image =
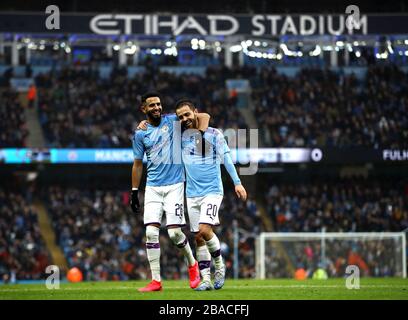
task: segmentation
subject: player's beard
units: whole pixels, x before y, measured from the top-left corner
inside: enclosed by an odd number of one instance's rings
[[[160,108],[157,113],[157,110],[152,110],[147,113],[147,116],[151,122],[156,123],[160,123],[161,118],[162,114],[162,109]]]
[[[194,119],[190,119],[184,122],[183,125],[185,129],[196,129],[198,128],[198,124],[197,119],[195,116]]]

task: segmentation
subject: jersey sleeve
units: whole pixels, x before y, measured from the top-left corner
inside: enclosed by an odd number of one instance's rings
[[[234,184],[235,185],[240,185],[241,183],[241,181],[239,177],[233,162],[231,157],[230,153],[226,153],[224,156],[224,165]]]
[[[230,152],[230,149],[226,141],[224,136],[221,132],[217,130],[216,133],[216,146],[217,154],[222,157],[225,156],[223,155]]]
[[[234,184],[235,185],[240,185],[241,183],[240,179],[238,175],[230,154],[230,149],[226,141],[224,136],[218,129],[216,133],[217,152],[221,159],[221,163],[223,163],[226,169]]]
[[[177,121],[179,120],[176,114],[172,113],[173,114],[166,114],[165,116],[171,121]]]
[[[132,144],[134,159],[137,160],[143,160],[145,150],[143,142],[143,134],[139,133],[139,131],[136,131],[134,135],[132,140]]]

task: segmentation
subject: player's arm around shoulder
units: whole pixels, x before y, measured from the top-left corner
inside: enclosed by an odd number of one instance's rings
[[[141,130],[146,131],[147,129],[148,121],[146,120],[142,120],[137,126],[136,130]]]
[[[208,113],[199,113],[197,114],[198,126],[198,130],[205,132],[207,129],[208,128],[211,117]]]

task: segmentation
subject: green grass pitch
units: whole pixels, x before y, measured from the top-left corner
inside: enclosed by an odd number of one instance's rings
[[[369,278],[362,278],[360,282],[360,289],[347,289],[345,285],[345,279],[313,280],[302,281],[277,279],[269,280],[231,280],[227,279],[224,288],[216,291],[196,292],[189,288],[187,280],[173,281],[163,281],[163,292],[140,293],[136,290],[149,282],[147,281],[102,282],[62,283],[58,290],[48,290],[45,285],[37,284],[22,285],[18,284],[0,285],[0,300],[18,300],[22,299],[43,300],[55,299],[60,300],[142,300],[246,300],[286,300],[311,299],[318,300],[331,299],[335,300],[342,299],[350,300],[361,299],[389,299],[408,300],[408,279],[386,278],[379,279]]]

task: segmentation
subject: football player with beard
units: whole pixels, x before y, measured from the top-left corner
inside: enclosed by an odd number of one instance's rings
[[[187,259],[191,289],[196,288],[200,282],[200,275],[198,263],[194,257],[186,236],[180,228],[186,224],[184,213],[184,186],[185,176],[184,169],[181,159],[181,135],[178,117],[174,114],[162,114],[162,107],[160,95],[156,92],[150,92],[143,95],[141,108],[146,117],[144,124],[145,130],[136,130],[132,140],[134,159],[132,171],[131,209],[136,213],[141,209],[138,197],[138,190],[142,175],[144,154],[147,154],[147,177],[144,206],[144,224],[146,228],[146,250],[153,280],[145,287],[139,289],[140,292],[161,291],[162,285],[160,271],[160,254],[159,231],[164,211],[166,215],[166,223],[169,236],[172,241],[179,249]],[[197,113],[199,130],[205,131],[208,127],[210,116],[205,113]],[[141,122],[138,127],[144,126]]]

